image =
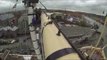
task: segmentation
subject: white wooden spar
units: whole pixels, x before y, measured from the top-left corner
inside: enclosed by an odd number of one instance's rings
[[[42,60],[40,50],[38,47],[39,47],[38,43],[37,39],[38,41],[37,35],[35,31],[35,27],[33,26],[29,26],[30,33],[32,42],[33,42],[34,49],[36,53],[37,57],[38,60]],[[28,15],[28,24],[31,24],[32,22],[33,15],[32,17],[32,15]],[[28,14],[33,14],[33,8],[32,7],[28,7]]]
[[[44,27],[43,32],[43,36],[42,40],[43,38],[44,51],[45,55],[44,53],[45,57],[45,60],[81,60],[77,53],[73,52],[72,48],[62,34],[60,35],[62,36],[58,36],[56,35],[58,31],[57,27],[53,24],[55,23],[50,24],[46,26],[45,25],[50,21],[47,16],[43,13],[42,12],[41,18],[41,22],[42,26],[41,24],[42,28]]]

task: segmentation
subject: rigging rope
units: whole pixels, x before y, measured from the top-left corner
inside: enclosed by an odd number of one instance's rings
[[[105,17],[105,20],[103,28],[101,31],[101,34],[96,45],[95,44],[95,48],[96,46],[97,48],[100,43],[102,37],[104,33],[105,27],[106,29],[107,19],[107,14]],[[92,52],[89,57],[90,58],[91,58],[95,51],[95,50],[94,48]]]
[[[18,0],[16,0],[16,2],[14,6],[12,7],[13,9],[16,8],[17,4],[18,4]]]
[[[41,5],[46,9],[44,10],[47,10],[46,6],[40,1],[39,1]]]
[[[44,10],[48,10],[44,4],[40,1],[39,1],[41,5],[46,9]],[[46,14],[45,15],[49,17],[47,13],[44,11],[42,11]]]

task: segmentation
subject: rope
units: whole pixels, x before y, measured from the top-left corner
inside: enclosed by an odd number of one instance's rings
[[[18,4],[18,0],[16,0],[16,2],[14,6],[12,7],[13,9],[16,8],[17,4]]]
[[[96,46],[97,48],[100,43],[102,37],[104,33],[105,28],[107,23],[107,16],[106,16],[103,28],[101,31],[101,34],[96,45],[95,44],[95,48]],[[95,51],[95,50],[94,48],[92,52],[89,57],[90,58],[91,58]]]
[[[41,5],[46,9],[44,10],[48,10],[44,4],[40,1],[39,1]],[[45,15],[49,17],[47,13],[44,11],[42,11],[46,14]]]
[[[47,10],[46,6],[40,1],[39,1],[41,5],[46,9],[44,10]]]

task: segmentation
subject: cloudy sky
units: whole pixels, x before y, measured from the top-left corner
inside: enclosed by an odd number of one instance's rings
[[[47,8],[52,9],[61,9],[65,10],[66,8],[66,10],[77,11],[87,12],[97,14],[101,14],[104,12],[102,11],[107,11],[107,0],[40,0]],[[0,0],[0,12],[12,11],[10,10],[12,10],[12,6],[15,4],[16,0]],[[18,3],[17,10],[23,9],[23,3],[21,1],[23,0],[19,0]],[[39,3],[38,6],[38,7],[42,7],[43,8]]]

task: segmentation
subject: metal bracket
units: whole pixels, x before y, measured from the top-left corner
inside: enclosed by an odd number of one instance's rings
[[[59,30],[57,34],[58,36],[62,36],[61,35],[60,33],[61,33],[60,30]]]

